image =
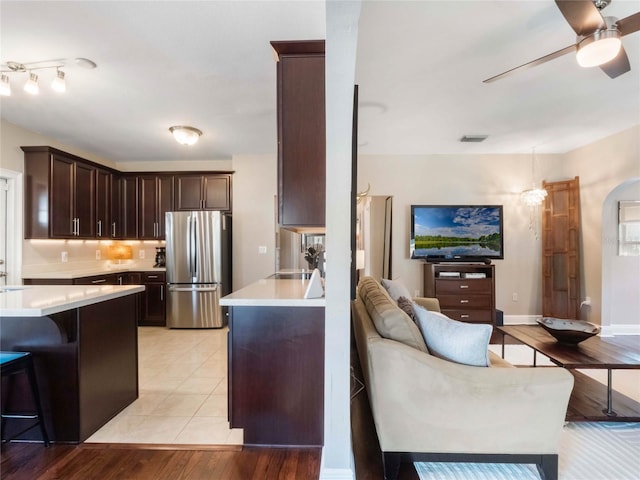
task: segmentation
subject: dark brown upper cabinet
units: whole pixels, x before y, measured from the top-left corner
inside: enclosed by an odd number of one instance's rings
[[[96,175],[96,166],[77,157],[49,147],[21,147],[25,153],[25,238],[95,238],[96,226]]]
[[[99,239],[108,239],[113,238],[111,225],[112,207],[112,176],[111,172],[101,169],[96,169],[95,173],[96,181],[96,202],[95,206],[96,218],[95,236]]]
[[[120,214],[116,229],[119,234],[116,238],[133,239],[138,238],[139,201],[138,190],[138,179],[137,175],[124,175],[119,178],[119,191],[118,191],[120,206]]]
[[[323,39],[313,41],[274,41],[270,43],[277,54],[277,120],[278,154],[278,221],[282,227],[294,229],[325,228],[326,145],[325,122],[325,43]]]
[[[175,176],[175,210],[180,211],[215,210],[227,211],[231,211],[231,174],[180,174]]]
[[[139,209],[138,228],[138,239],[165,239],[165,213],[173,210],[173,202],[174,198],[173,187],[174,178],[173,175],[138,175],[138,205]]]

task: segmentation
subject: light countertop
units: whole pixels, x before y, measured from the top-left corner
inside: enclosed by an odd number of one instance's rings
[[[274,306],[297,307],[324,307],[326,302],[324,297],[320,298],[306,299],[303,297],[310,280],[301,280],[275,279],[269,278],[258,281],[232,293],[222,298],[219,303],[223,306]]]
[[[145,291],[145,286],[131,285],[126,286],[114,285],[60,285],[44,286],[33,285],[29,286],[9,286],[0,288],[0,316],[11,317],[41,317],[129,295]]]
[[[83,277],[104,275],[131,272],[163,272],[167,269],[163,267],[149,267],[127,266],[114,266],[110,268],[81,269],[75,270],[28,273],[22,275],[22,279],[74,279]]]

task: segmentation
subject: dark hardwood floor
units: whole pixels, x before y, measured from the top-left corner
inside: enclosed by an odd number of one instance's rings
[[[140,446],[109,444],[54,445],[45,449],[42,444],[16,443],[3,443],[1,449],[0,479],[5,480],[214,480],[312,480],[319,478],[321,452],[319,448],[306,449],[262,448],[228,448],[192,450],[184,449],[174,449],[170,447],[148,449]],[[383,474],[381,454],[366,391],[362,390],[351,402],[351,422],[356,474],[357,480],[383,480]],[[412,464],[402,464],[398,480],[420,480]],[[363,379],[354,343],[352,341],[351,358],[356,378]]]

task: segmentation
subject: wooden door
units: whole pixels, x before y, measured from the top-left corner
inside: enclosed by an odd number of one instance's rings
[[[178,175],[176,178],[176,210],[181,211],[192,211],[202,209],[202,175]]]
[[[75,230],[74,193],[73,189],[74,171],[74,161],[53,154],[51,162],[51,192],[50,215],[50,234],[51,238],[70,238],[74,236]]]
[[[230,198],[230,176],[226,175],[209,175],[204,177],[203,194],[203,208],[206,210],[217,210],[228,211],[231,209]]]
[[[157,197],[156,238],[161,239],[165,239],[165,213],[173,210],[174,190],[174,180],[173,176],[165,175],[160,175],[157,180]]]
[[[542,227],[542,266],[543,316],[570,319],[580,319],[581,280],[581,264],[579,252],[580,231],[579,226],[579,208],[580,204],[579,191],[579,176],[571,180],[556,182],[543,182],[543,186],[548,193],[543,206]]]
[[[81,238],[95,238],[96,234],[95,187],[95,168],[91,166],[76,161],[75,166],[74,191],[75,215],[77,219],[77,236]]]
[[[111,238],[111,173],[105,170],[97,169],[96,172],[96,238]]]

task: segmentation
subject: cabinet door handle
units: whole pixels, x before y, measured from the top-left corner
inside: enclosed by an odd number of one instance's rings
[[[460,318],[468,318],[471,316],[467,314],[462,314],[461,313]]]
[[[161,285],[160,297],[161,301],[164,301],[164,285]]]
[[[465,284],[461,285],[458,287],[461,289],[468,289],[469,287],[469,285],[463,285]]]
[[[105,283],[106,281],[106,279],[98,279],[100,280],[95,280],[91,281],[92,284],[96,284]]]
[[[460,302],[461,304],[465,304],[469,303],[469,300],[465,299],[461,299]]]
[[[112,237],[115,237],[116,235],[116,223],[114,222],[112,222]]]
[[[123,285],[123,278],[124,277],[120,276],[118,278],[118,283],[119,285]]]
[[[98,223],[98,236],[101,237],[102,235],[102,220],[99,220]]]
[[[80,236],[80,220],[79,218],[75,219],[77,220],[77,231],[76,235]]]

